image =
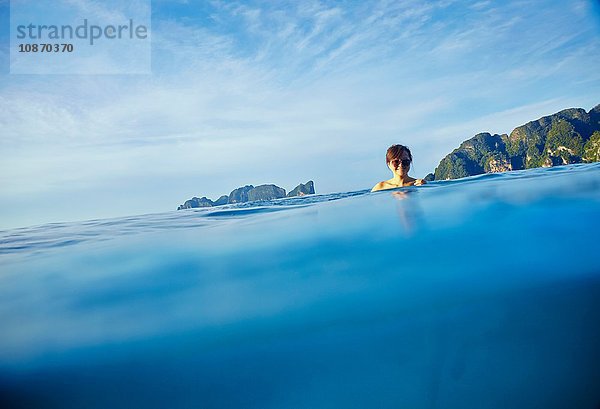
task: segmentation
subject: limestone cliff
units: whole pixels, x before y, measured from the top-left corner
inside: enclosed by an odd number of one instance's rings
[[[566,109],[515,128],[509,135],[501,134],[480,133],[465,141],[456,149],[441,160],[435,171],[435,180],[453,179],[485,173],[500,172],[546,166],[555,166],[565,164],[596,161],[600,160],[600,104],[588,112],[579,108]]]
[[[314,194],[315,192],[314,187],[314,183],[312,180],[305,183],[307,184],[302,184],[302,183],[297,186],[291,191],[289,192],[287,196],[289,197],[298,196],[303,196],[309,194]]]
[[[270,200],[285,197],[286,195],[285,189],[284,189],[272,184],[266,184],[255,187],[255,188],[248,191],[248,201]]]

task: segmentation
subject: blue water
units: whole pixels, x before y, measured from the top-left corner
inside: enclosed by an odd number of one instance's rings
[[[77,408],[600,408],[600,163],[494,174],[375,193],[362,191],[77,223],[58,223],[0,232],[0,407]]]

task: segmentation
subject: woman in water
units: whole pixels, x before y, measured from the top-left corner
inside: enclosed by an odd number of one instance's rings
[[[372,191],[391,189],[406,186],[422,185],[427,182],[423,179],[416,179],[409,176],[408,174],[412,160],[412,155],[408,147],[397,144],[389,147],[386,154],[386,162],[393,175],[392,179],[380,182],[373,187]]]

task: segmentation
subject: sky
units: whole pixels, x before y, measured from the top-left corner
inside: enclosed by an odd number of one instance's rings
[[[600,102],[600,2],[588,0],[426,1],[244,1],[154,0],[151,4],[151,70],[149,74],[107,75],[10,75],[9,38],[9,0],[0,1],[0,229],[41,224],[173,211],[188,198],[205,196],[215,199],[242,185],[273,183],[288,190],[311,179],[318,194],[362,190],[390,177],[384,158],[387,147],[397,142],[410,146],[414,160],[411,175],[420,178],[433,171],[441,159],[465,140],[480,132],[507,133],[519,125],[572,106],[589,110]],[[91,0],[56,0],[80,6],[99,5]]]

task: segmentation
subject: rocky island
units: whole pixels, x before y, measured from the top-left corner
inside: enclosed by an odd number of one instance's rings
[[[194,197],[178,207],[177,210],[193,208],[221,206],[222,205],[255,201],[260,201],[277,199],[287,197],[301,196],[309,194],[315,194],[314,185],[314,181],[309,181],[305,184],[300,184],[286,195],[286,190],[273,184],[267,184],[256,186],[248,185],[235,189],[228,195],[224,195],[215,201],[203,196],[202,198]]]
[[[480,133],[465,141],[456,149],[441,160],[434,173],[426,176],[426,181],[454,179],[486,173],[564,165],[573,163],[592,162],[600,161],[600,104],[588,112],[580,108],[570,108],[525,124],[514,129],[509,135],[501,134]]]

